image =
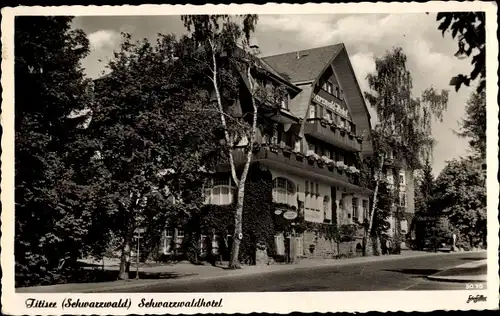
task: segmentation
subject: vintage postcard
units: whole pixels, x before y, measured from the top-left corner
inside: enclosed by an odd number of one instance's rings
[[[497,4],[490,2],[433,2],[425,3],[382,3],[227,5],[180,5],[15,7],[2,9],[2,256],[2,313],[18,315],[93,314],[99,315],[154,314],[336,312],[465,310],[498,309],[498,76]]]

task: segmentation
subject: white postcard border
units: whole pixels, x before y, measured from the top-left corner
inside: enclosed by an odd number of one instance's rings
[[[19,7],[2,9],[2,112],[1,121],[3,130],[2,141],[2,168],[1,199],[3,207],[2,220],[2,311],[7,314],[37,314],[44,315],[60,313],[91,314],[144,314],[169,313],[173,314],[218,313],[242,313],[259,312],[288,313],[293,311],[308,312],[422,311],[447,310],[497,309],[499,300],[498,251],[498,197],[499,187],[497,179],[498,165],[498,89],[497,85],[498,51],[496,5],[492,2],[449,2],[434,1],[426,3],[370,3],[316,4],[294,5],[289,4],[243,5],[207,5],[201,6],[179,5],[105,6]],[[223,14],[239,14],[243,13],[270,14],[381,13],[405,13],[451,11],[486,11],[487,71],[487,154],[488,230],[488,290],[478,291],[397,291],[358,292],[232,293],[220,293],[112,294],[40,294],[14,293],[14,189],[14,104],[13,85],[14,71],[13,56],[14,16],[21,15],[158,15],[206,14],[215,12]],[[143,298],[158,301],[190,301],[202,297],[206,300],[223,300],[221,308],[139,308],[139,304]],[[109,301],[129,298],[131,304],[129,309],[96,308],[82,309],[62,309],[61,304],[67,298],[84,301]],[[59,309],[27,309],[24,304],[29,297],[47,301],[57,301]],[[468,302],[469,296],[482,295],[487,297],[487,302]]]

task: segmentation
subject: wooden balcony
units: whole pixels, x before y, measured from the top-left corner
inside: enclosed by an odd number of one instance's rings
[[[327,124],[322,124],[321,119],[308,119],[305,125],[305,134],[319,139],[347,151],[356,152],[361,151],[361,141],[355,136],[351,135],[346,131],[342,131],[337,127],[333,127]]]
[[[259,162],[269,167],[279,170],[292,173],[299,176],[310,179],[316,179],[334,185],[342,186],[351,192],[369,192],[369,190],[359,186],[359,175],[352,174],[348,174],[344,171],[340,171],[336,167],[328,166],[320,162],[308,159],[305,155],[287,151],[276,147],[263,146],[254,152],[252,162]],[[234,150],[234,161],[240,169],[246,159],[246,154],[243,147]],[[227,166],[222,170],[226,171]]]

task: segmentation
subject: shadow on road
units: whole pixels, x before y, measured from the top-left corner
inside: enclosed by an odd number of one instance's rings
[[[470,258],[468,257],[464,257],[466,258],[461,258],[461,260],[470,261],[479,261],[484,260],[487,258],[485,257],[474,257]]]
[[[412,275],[419,276],[426,276],[434,274],[440,271],[441,270],[433,269],[401,269],[397,270],[383,270],[386,271],[391,272],[395,272]]]
[[[65,283],[95,283],[116,281],[118,278],[118,269],[109,268],[104,270],[96,265],[91,264],[81,263],[80,266],[68,273]],[[139,271],[139,279],[175,279],[183,277],[197,275],[196,273],[186,273],[164,272],[149,272]],[[135,279],[137,272],[134,267],[130,267],[129,279]]]

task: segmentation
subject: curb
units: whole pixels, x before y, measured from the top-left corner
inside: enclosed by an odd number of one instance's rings
[[[487,282],[487,276],[434,276],[430,275],[432,276],[427,276],[427,279],[434,281],[457,282],[456,283],[477,282]]]
[[[450,268],[439,272],[433,275],[427,276],[427,279],[435,281],[456,282],[487,282],[487,275],[483,274],[479,275],[439,275],[445,272],[450,272],[450,270],[463,269],[474,269],[478,268],[487,264],[487,259],[482,259],[484,260],[479,260],[467,263]]]

